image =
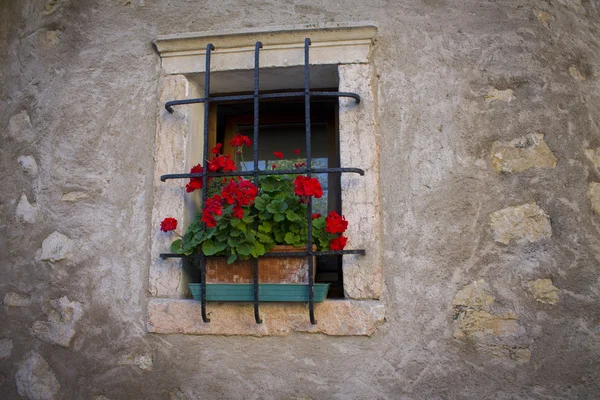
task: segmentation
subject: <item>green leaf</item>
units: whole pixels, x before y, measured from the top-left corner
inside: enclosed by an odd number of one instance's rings
[[[265,254],[266,252],[265,247],[262,243],[258,242],[254,242],[254,247],[252,251],[252,256],[255,257],[259,257]]]
[[[297,221],[301,219],[301,217],[297,215],[294,211],[290,210],[287,210],[285,214],[286,214],[286,218],[290,221]]]
[[[268,196],[263,195],[263,196],[256,197],[255,201],[254,206],[257,210],[261,211],[265,210],[265,208],[268,202]]]
[[[237,254],[233,253],[227,258],[227,264],[231,264],[236,261],[238,257]]]
[[[285,220],[285,218],[284,214],[280,213],[276,214],[275,214],[273,218],[276,222],[280,222],[284,220]]]
[[[173,241],[170,247],[170,251],[173,253],[181,254],[183,253],[182,248],[182,240],[180,239],[176,239],[178,240]]]
[[[281,200],[273,200],[272,202],[267,205],[266,210],[271,213],[273,214],[282,213],[286,211],[288,207],[288,205],[285,201]]]
[[[264,233],[258,232],[257,234],[258,240],[262,243],[266,244],[267,243],[273,243],[273,238],[269,235]]]
[[[294,233],[290,232],[287,232],[285,235],[284,239],[287,244],[293,244],[295,241],[295,237]]]
[[[231,247],[236,247],[240,242],[241,241],[239,237],[230,236],[227,240],[227,244]]]
[[[269,221],[263,221],[258,227],[259,232],[263,232],[268,233],[272,231],[272,223]]]
[[[313,227],[313,229],[323,229],[325,226],[325,217],[318,217],[320,218],[313,219],[312,223]]]
[[[245,242],[243,243],[242,243],[237,246],[237,253],[243,256],[249,256],[252,252],[254,247],[252,243]]]
[[[218,248],[215,245],[212,240],[207,240],[202,243],[202,250],[204,255],[209,256],[216,254],[218,252]]]

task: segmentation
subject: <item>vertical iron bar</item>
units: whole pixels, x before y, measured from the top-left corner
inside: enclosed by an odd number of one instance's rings
[[[307,177],[311,177],[312,162],[311,151],[311,129],[310,106],[310,87],[309,54],[309,47],[311,43],[310,38],[305,38],[305,63],[304,67],[305,79],[305,118],[306,140],[306,159]],[[316,324],[314,312],[314,278],[313,274],[314,268],[312,226],[312,197],[309,197],[307,208],[307,223],[308,221],[307,238],[308,266],[309,267],[308,276],[309,304],[310,324]]]
[[[207,177],[208,143],[208,132],[209,124],[210,102],[210,52],[215,49],[213,45],[209,43],[206,48],[205,81],[204,123],[204,129],[203,160],[203,180],[202,195],[201,210],[204,209],[207,198],[207,185],[208,181]],[[210,320],[206,314],[206,258],[202,252],[201,254],[200,266],[201,294],[201,310],[203,322],[210,322]],[[203,229],[205,229],[205,225],[203,222]]]
[[[258,188],[259,182],[258,174],[259,158],[258,144],[259,124],[259,49],[263,47],[260,41],[255,44],[254,87],[254,112],[253,110],[254,123],[253,130],[254,136],[253,140],[254,144],[253,151],[254,149],[253,158],[253,177],[254,183]],[[259,289],[258,282],[258,259],[254,258],[254,279],[253,283],[254,295],[254,314],[256,323],[261,325],[262,321],[259,311],[259,300],[258,293]],[[258,220],[254,223],[258,225]]]

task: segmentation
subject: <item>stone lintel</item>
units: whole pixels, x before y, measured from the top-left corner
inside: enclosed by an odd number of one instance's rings
[[[168,74],[179,74],[204,72],[205,47],[210,43],[215,46],[215,51],[211,52],[211,71],[218,71],[252,69],[254,65],[253,53],[256,41],[260,41],[263,45],[260,55],[261,68],[270,67],[283,67],[303,65],[304,57],[303,47],[305,37],[311,38],[311,64],[346,64],[367,63],[372,40],[377,31],[376,25],[370,22],[351,24],[316,24],[202,32],[159,36],[154,43],[161,56],[163,71]]]
[[[284,336],[294,332],[317,333],[336,336],[371,336],[384,320],[385,308],[380,301],[330,300],[315,304],[316,326],[310,323],[307,303],[262,303],[259,308],[263,324],[255,323],[252,303],[233,303],[211,302],[207,304],[207,311],[211,320],[209,323],[203,323],[201,315],[201,302],[184,299],[164,299],[154,298],[148,302],[148,332],[168,334],[177,333],[200,335],[208,334],[212,335],[275,336]]]

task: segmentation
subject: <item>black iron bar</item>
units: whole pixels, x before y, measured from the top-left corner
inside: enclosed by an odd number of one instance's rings
[[[253,115],[254,119],[253,134],[254,147],[253,148],[253,177],[254,183],[258,188],[259,184],[259,176],[258,172],[259,160],[259,98],[259,49],[263,47],[261,42],[256,42],[255,47],[254,84],[254,106]],[[255,258],[253,263],[254,269],[254,278],[253,282],[254,296],[254,310],[255,322],[260,325],[262,322],[259,311],[259,296],[258,271],[259,265],[258,258]],[[255,222],[255,226],[258,231],[258,218]]]
[[[313,251],[312,255],[316,256],[327,255],[366,255],[366,251],[363,249],[356,249],[354,250],[328,251]],[[306,251],[299,251],[297,252],[269,252],[260,257],[305,257],[310,254]],[[183,254],[171,253],[161,253],[160,256],[162,259],[171,258],[188,258],[192,259],[197,258],[201,258],[201,255],[191,255],[187,256]],[[223,258],[223,256],[203,256],[209,258]]]
[[[209,43],[206,48],[205,81],[205,98],[207,99],[204,103],[204,124],[203,163],[203,171],[202,178],[203,182],[202,193],[201,210],[204,209],[207,200],[208,182],[208,178],[206,173],[208,160],[207,161],[208,147],[208,134],[210,107],[210,101],[209,97],[210,93],[210,66],[211,50],[215,49],[213,45]],[[201,294],[201,308],[202,318],[204,323],[210,322],[210,320],[207,316],[206,311],[206,258],[203,253],[201,253],[200,272]],[[201,228],[205,229],[206,227],[205,223],[203,223]]]
[[[311,173],[358,173],[359,175],[364,176],[364,170],[357,168],[320,168],[316,169],[311,169]],[[272,175],[295,174],[299,175],[307,173],[307,169],[284,170],[260,170],[256,172],[259,175]],[[166,174],[161,176],[160,180],[164,182],[168,179],[177,179],[197,177],[201,177],[205,174],[182,173],[184,174]],[[246,172],[206,173],[206,176],[211,177],[236,176],[254,176],[254,171],[247,171]]]
[[[214,96],[215,97],[206,96],[203,98],[199,98],[176,100],[170,101],[165,104],[165,109],[170,113],[174,112],[172,106],[202,103],[209,101],[213,103],[249,101],[254,99],[255,94],[248,94],[246,95]],[[305,92],[277,92],[273,93],[263,93],[258,95],[259,100],[276,98],[284,100],[287,99],[302,98],[305,96]],[[355,99],[357,104],[360,103],[360,97],[358,94],[349,92],[310,91],[310,95],[314,97],[349,97]]]
[[[309,179],[311,176],[312,163],[311,148],[311,128],[310,105],[311,98],[310,87],[310,75],[309,52],[309,47],[311,43],[310,39],[306,37],[304,49],[305,53],[304,75],[305,81],[305,118],[306,140],[306,174]],[[315,319],[314,310],[314,278],[313,273],[314,267],[312,228],[312,197],[309,197],[307,207],[307,241],[308,263],[308,280],[309,302],[309,309],[310,321],[313,325],[317,323]]]

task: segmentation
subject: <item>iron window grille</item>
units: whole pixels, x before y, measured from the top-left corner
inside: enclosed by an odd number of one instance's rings
[[[363,176],[364,170],[357,168],[311,168],[311,118],[310,103],[311,97],[324,97],[329,98],[350,97],[360,104],[360,97],[357,93],[332,91],[310,91],[310,72],[309,53],[310,39],[306,38],[304,42],[304,91],[264,93],[259,93],[259,52],[262,47],[262,42],[256,42],[254,52],[254,89],[253,94],[222,96],[210,96],[210,74],[211,52],[216,48],[210,43],[206,47],[205,85],[203,98],[198,98],[169,101],[165,104],[165,109],[170,113],[174,113],[173,106],[200,103],[204,103],[204,113],[203,152],[204,156],[202,173],[165,174],[159,179],[163,182],[169,179],[202,178],[203,183],[201,199],[201,209],[203,209],[207,199],[207,181],[209,177],[246,176],[251,176],[257,187],[259,182],[259,175],[278,175],[282,174],[305,175],[309,177],[313,174],[322,173],[356,173]],[[284,100],[296,99],[304,97],[305,117],[306,167],[292,170],[259,170],[259,142],[258,138],[259,130],[259,100],[278,98]],[[220,173],[208,172],[206,155],[209,154],[209,107],[211,103],[236,102],[253,100],[253,167],[251,171]],[[362,255],[366,254],[364,249],[332,251],[313,251],[312,222],[312,197],[310,197],[307,206],[307,242],[305,251],[291,252],[269,252],[260,257],[306,257],[308,262],[308,282],[307,286],[308,294],[309,315],[311,324],[316,324],[314,312],[314,279],[313,272],[315,267],[313,255],[346,255],[351,254]],[[200,260],[201,307],[202,319],[205,323],[211,322],[206,313],[206,257],[203,253],[188,256],[174,253],[161,253],[160,258],[187,258]],[[253,258],[254,271],[253,278],[254,315],[256,323],[262,323],[259,310],[258,258]],[[203,222],[202,229],[206,227]]]

